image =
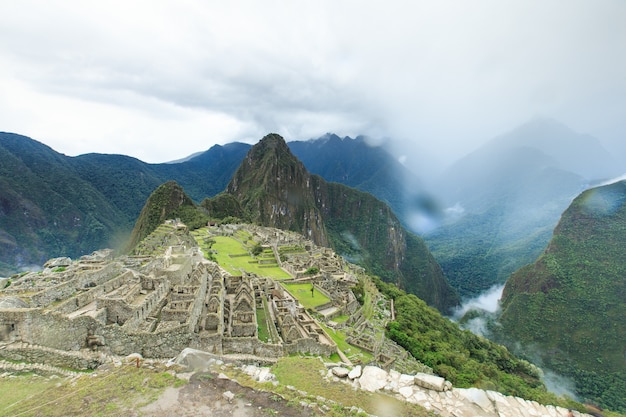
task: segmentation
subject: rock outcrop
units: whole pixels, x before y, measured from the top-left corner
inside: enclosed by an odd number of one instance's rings
[[[372,366],[365,366],[360,377],[350,378],[350,371],[347,378],[338,378],[335,369],[346,369],[342,367],[328,369],[328,378],[333,378],[351,384],[356,388],[372,392],[381,391],[408,402],[417,404],[441,416],[451,417],[567,417],[569,409],[550,405],[544,405],[517,397],[507,396],[495,391],[488,391],[475,388],[454,388],[450,382],[438,376],[425,374],[407,375],[392,370],[388,372],[380,368]],[[590,415],[573,411],[574,416],[578,417]]]

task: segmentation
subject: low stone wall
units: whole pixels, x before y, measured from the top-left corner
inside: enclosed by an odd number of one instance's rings
[[[126,356],[132,353],[140,353],[143,357],[158,358],[167,358],[176,356],[180,351],[186,347],[198,343],[189,332],[186,325],[181,325],[177,327],[168,329],[166,331],[150,333],[144,332],[129,334],[118,326],[113,325],[104,327],[102,332],[105,342],[106,347],[111,353],[122,356]]]
[[[4,349],[0,349],[0,358],[12,361],[35,363],[45,364],[59,368],[82,369],[94,369],[104,362],[104,357],[100,355],[89,353],[79,353],[73,354],[69,352],[34,346],[25,346],[23,347],[8,347]]]
[[[291,343],[285,344],[284,347],[285,354],[304,353],[308,353],[314,355],[329,356],[336,352],[336,346],[326,345],[328,344],[323,344],[312,339],[299,339]]]
[[[229,338],[225,337],[222,341],[223,349],[223,354],[232,354],[230,353],[252,355],[270,357],[276,358],[284,356],[283,347],[280,345],[276,345],[264,343],[255,338],[249,337],[239,337]]]

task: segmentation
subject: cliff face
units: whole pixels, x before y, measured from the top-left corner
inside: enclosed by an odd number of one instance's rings
[[[304,165],[292,155],[283,138],[278,135],[269,134],[250,150],[228,185],[226,191],[234,196],[239,200],[247,215],[253,221],[271,227],[296,231],[311,239],[315,243],[322,246],[329,246],[327,233],[320,213],[315,203],[311,177]]]
[[[444,312],[458,304],[458,296],[446,281],[440,268],[421,239],[405,230],[387,205],[371,195],[337,183],[328,183],[318,176],[311,175],[290,151],[282,137],[272,134],[267,136],[251,149],[227,187],[227,191],[239,200],[249,220],[268,226],[300,232],[319,245],[332,247],[339,253],[351,260],[364,266],[387,281],[391,281],[422,298],[429,304]]]

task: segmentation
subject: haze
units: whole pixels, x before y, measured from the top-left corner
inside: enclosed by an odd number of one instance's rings
[[[333,132],[341,136],[365,134],[373,138],[390,138],[408,164],[415,152],[431,152],[446,163],[469,152],[490,139],[537,116],[554,118],[579,132],[594,135],[616,154],[623,154],[626,125],[626,3],[620,0],[418,1],[369,2],[357,1],[284,2],[122,1],[25,1],[1,2],[0,17],[0,129],[30,136],[67,155],[95,152],[128,154],[150,163],[168,161],[232,141],[254,143],[268,132],[277,132],[289,140],[302,140]]]

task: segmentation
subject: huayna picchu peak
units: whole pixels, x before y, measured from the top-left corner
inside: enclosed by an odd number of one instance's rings
[[[443,312],[447,312],[459,302],[458,296],[446,280],[441,269],[420,238],[405,229],[388,206],[371,195],[338,183],[329,183],[319,176],[310,174],[303,165],[292,153],[282,137],[276,134],[269,134],[251,148],[225,190],[239,201],[248,221],[271,227],[295,231],[302,234],[320,246],[329,246],[347,258],[416,295]]]

